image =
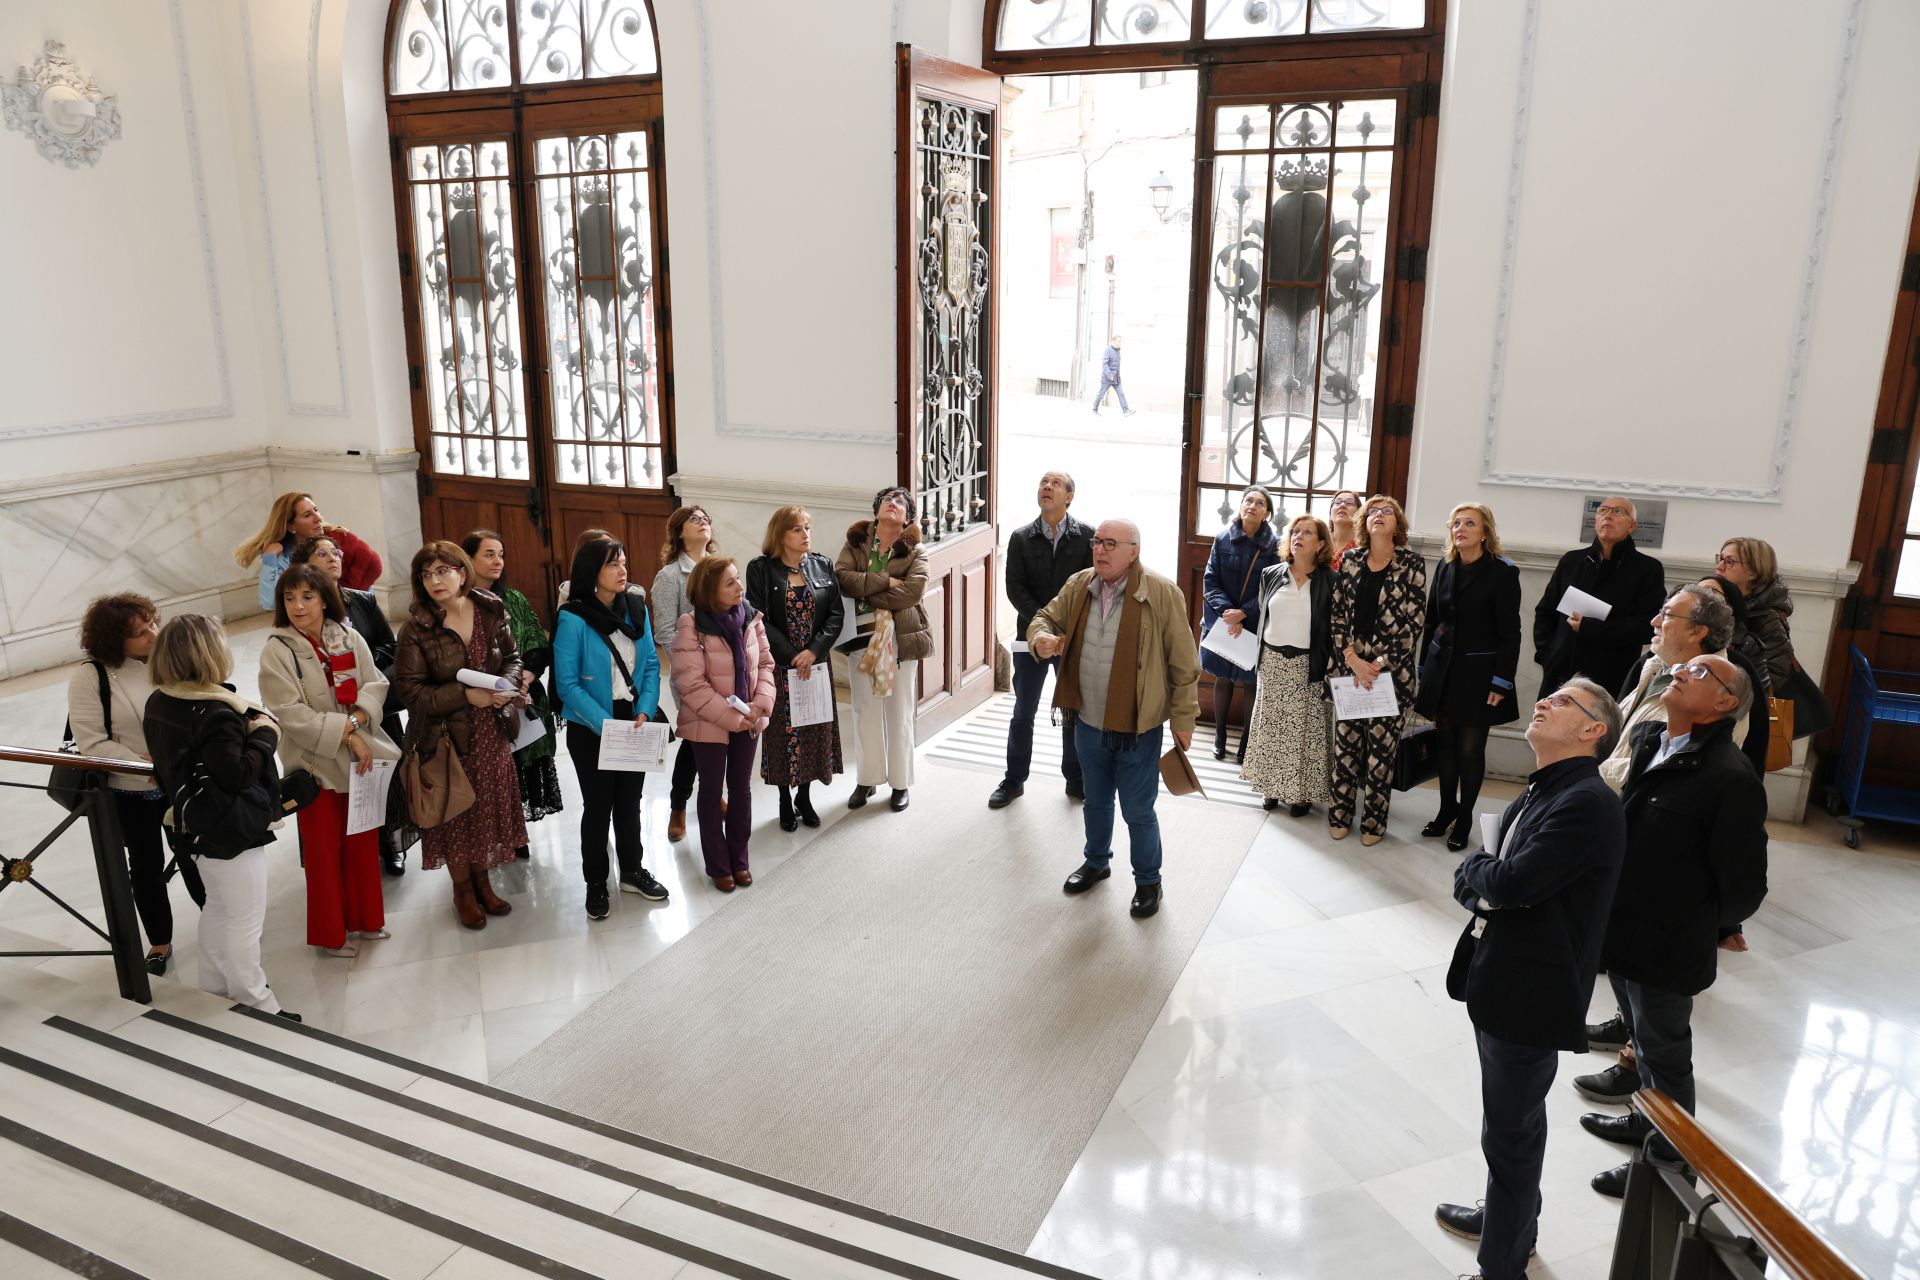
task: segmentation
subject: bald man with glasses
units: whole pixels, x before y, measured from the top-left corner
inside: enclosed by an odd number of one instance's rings
[[[1653,618],[1666,597],[1663,565],[1659,560],[1638,550],[1632,535],[1638,529],[1636,508],[1630,499],[1617,495],[1604,498],[1593,519],[1594,539],[1589,546],[1569,551],[1561,558],[1535,610],[1533,630],[1534,660],[1542,669],[1541,689],[1557,689],[1575,675],[1584,675],[1610,691],[1621,689],[1651,634]],[[1560,603],[1570,585],[1610,605],[1606,619],[1559,613]]]
[[[1601,957],[1621,1009],[1629,1014],[1640,1086],[1659,1089],[1691,1114],[1696,1099],[1690,1022],[1694,997],[1714,983],[1719,949],[1744,950],[1736,935],[1722,937],[1754,914],[1767,894],[1767,800],[1763,783],[1734,741],[1734,729],[1750,708],[1755,691],[1748,675],[1722,655],[1704,655],[1672,666],[1664,693],[1665,723],[1644,723],[1631,733],[1631,763],[1622,795],[1627,821],[1626,854],[1607,925]],[[1637,1148],[1652,1131],[1643,1116],[1591,1113],[1582,1117],[1581,1126],[1598,1138]],[[1624,1163],[1593,1178],[1594,1190],[1616,1198],[1624,1195],[1628,1166]]]

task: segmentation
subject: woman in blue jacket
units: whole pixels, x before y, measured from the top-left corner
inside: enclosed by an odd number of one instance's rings
[[[1201,632],[1203,638],[1218,621],[1236,635],[1246,628],[1259,629],[1260,572],[1283,561],[1271,523],[1272,505],[1268,492],[1257,484],[1243,491],[1238,518],[1216,536],[1203,576],[1204,610]],[[1235,684],[1253,685],[1256,670],[1241,667],[1208,649],[1200,651],[1201,666],[1213,679],[1214,759],[1225,759],[1227,732]],[[1243,732],[1236,757],[1244,765],[1247,741]]]
[[[665,901],[669,892],[643,867],[640,813],[644,773],[598,768],[601,726],[606,720],[646,721],[657,708],[660,679],[645,592],[629,583],[626,554],[620,542],[600,538],[578,548],[571,567],[569,599],[560,611],[552,645],[555,688],[567,726],[567,747],[584,797],[581,831],[582,871],[587,884],[586,911],[591,920],[605,919],[609,911],[607,842],[611,820],[621,891],[635,893],[651,901]]]

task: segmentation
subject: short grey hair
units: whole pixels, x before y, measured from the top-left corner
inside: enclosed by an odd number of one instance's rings
[[[1602,500],[1603,504],[1617,500],[1619,504],[1625,507],[1630,518],[1637,522],[1637,506],[1632,499],[1622,494],[1613,494]]]
[[[1754,702],[1754,690],[1752,680],[1738,663],[1728,659],[1734,677],[1726,683],[1738,701],[1731,718],[1736,724],[1748,718]]]
[[[1096,528],[1109,524],[1122,525],[1129,533],[1131,542],[1137,546],[1141,541],[1141,532],[1139,527],[1134,521],[1121,517],[1115,517],[1100,521]]]
[[[1588,711],[1604,726],[1603,737],[1596,743],[1595,758],[1605,760],[1611,755],[1623,732],[1623,717],[1615,698],[1599,684],[1584,676],[1574,676],[1561,685],[1562,691],[1575,691],[1584,696]]]
[[[1690,620],[1706,629],[1707,633],[1702,643],[1703,651],[1709,653],[1724,652],[1731,641],[1734,629],[1734,615],[1729,603],[1709,589],[1696,583],[1689,583],[1676,589],[1675,595],[1686,595],[1692,598],[1694,605]]]
[[[1069,495],[1072,496],[1077,494],[1077,485],[1071,474],[1064,470],[1053,469],[1043,473],[1042,480],[1050,476],[1059,478]]]

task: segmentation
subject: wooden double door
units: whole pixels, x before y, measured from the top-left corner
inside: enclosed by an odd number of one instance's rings
[[[507,578],[549,619],[578,534],[603,527],[626,544],[635,581],[650,581],[674,500],[666,483],[674,465],[659,85],[657,81],[513,96],[449,109],[444,102],[389,104],[413,416],[421,463],[419,485],[424,536],[456,541],[475,528],[497,530],[507,547]]]

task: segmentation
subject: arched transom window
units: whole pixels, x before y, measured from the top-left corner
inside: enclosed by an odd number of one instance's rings
[[[989,46],[994,53],[1226,42],[1421,30],[1429,21],[1428,0],[993,0],[997,20],[990,13]]]

